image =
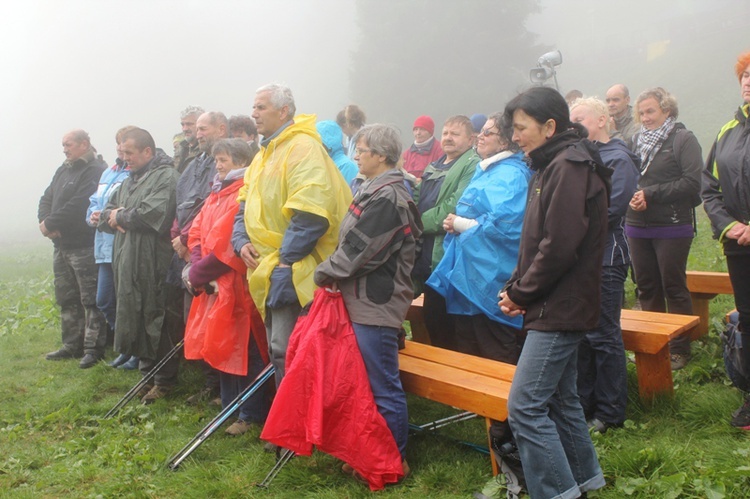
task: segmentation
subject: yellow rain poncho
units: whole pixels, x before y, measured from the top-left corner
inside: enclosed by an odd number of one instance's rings
[[[315,288],[313,274],[316,266],[328,257],[336,247],[340,224],[346,213],[352,198],[350,189],[338,169],[325,150],[315,127],[315,115],[297,115],[293,122],[257,154],[245,173],[244,184],[239,193],[238,202],[245,202],[244,218],[246,231],[253,245],[260,255],[260,264],[255,270],[248,270],[249,290],[258,309],[265,320],[265,305],[269,289],[271,272],[279,263],[279,252],[285,232],[295,211],[302,211],[326,218],[329,223],[328,231],[320,238],[311,254],[292,265],[293,281],[299,302],[303,306],[312,300]]]

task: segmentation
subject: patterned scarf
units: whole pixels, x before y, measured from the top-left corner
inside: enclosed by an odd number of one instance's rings
[[[663,143],[674,128],[675,124],[675,119],[670,116],[665,121],[659,128],[652,130],[647,130],[643,125],[638,137],[637,146],[637,151],[641,158],[641,175],[645,174],[653,159],[660,149]]]

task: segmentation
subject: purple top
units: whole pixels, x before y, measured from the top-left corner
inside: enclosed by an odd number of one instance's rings
[[[632,238],[659,239],[693,238],[694,234],[694,229],[692,225],[686,224],[682,225],[666,226],[636,227],[626,224],[625,229],[626,236]]]

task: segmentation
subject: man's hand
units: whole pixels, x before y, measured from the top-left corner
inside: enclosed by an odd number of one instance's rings
[[[502,312],[510,317],[514,317],[525,314],[525,310],[516,304],[509,298],[505,292],[501,292],[499,296],[500,296],[501,300],[497,303]]]
[[[89,220],[89,224],[94,226],[98,225],[101,213],[101,210],[97,210],[92,212],[90,217]]]
[[[51,239],[55,239],[61,237],[59,230],[51,231],[48,230],[44,221],[42,221],[39,225],[40,232],[41,232],[43,236],[48,238]]]
[[[647,208],[647,204],[645,196],[643,190],[637,190],[634,194],[629,204],[630,208],[636,211],[645,211]]]
[[[747,225],[740,222],[738,222],[726,232],[725,237],[731,239],[737,240],[738,245],[746,246],[750,246],[750,226]]]
[[[251,243],[246,243],[242,248],[240,252],[240,256],[243,261],[248,268],[253,269],[257,268],[259,264],[258,260],[259,254]]]
[[[122,233],[125,233],[125,229],[118,225],[116,218],[117,214],[122,208],[116,208],[118,209],[111,210],[110,215],[108,220],[108,224],[110,227],[119,231]]]

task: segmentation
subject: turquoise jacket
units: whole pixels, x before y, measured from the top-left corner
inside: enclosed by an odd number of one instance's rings
[[[484,314],[495,321],[521,329],[524,317],[509,318],[499,310],[497,296],[514,270],[517,260],[528,189],[528,183],[532,173],[522,159],[522,153],[512,154],[508,152],[484,160],[477,166],[474,176],[458,201],[455,212],[459,217],[475,220],[477,224],[460,234],[446,234],[444,245],[445,254],[427,281],[428,285],[446,298],[447,310],[450,314],[465,315]]]
[[[343,149],[343,133],[338,124],[334,121],[327,120],[316,123],[317,130],[321,137],[324,146],[346,181],[347,185],[350,185],[355,176],[359,173],[358,167],[346,154]]]

